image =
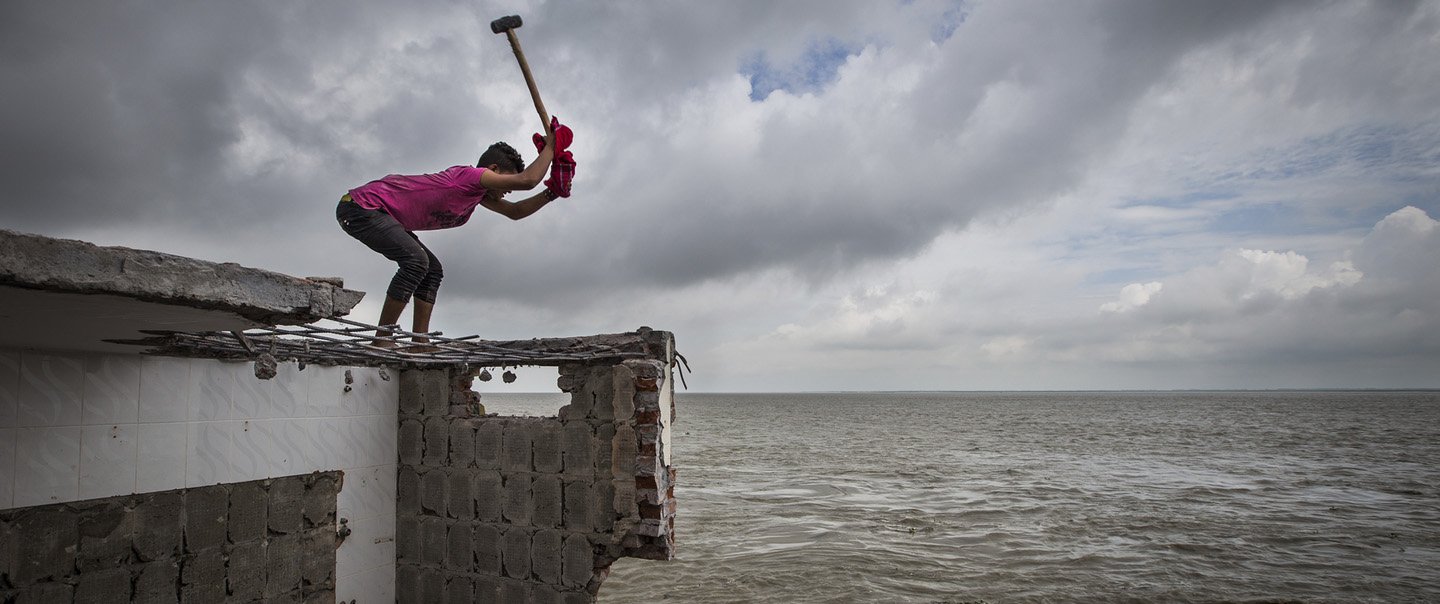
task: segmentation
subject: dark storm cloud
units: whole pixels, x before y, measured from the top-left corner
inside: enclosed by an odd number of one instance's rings
[[[135,3],[6,2],[0,12],[0,79],[8,90],[0,99],[0,135],[4,141],[0,177],[7,185],[4,202],[6,225],[43,230],[73,225],[125,221],[177,207],[192,176],[213,172],[222,149],[237,137],[233,99],[236,77],[256,52],[270,44],[266,34],[276,31],[274,20],[239,3],[162,5]]]
[[[567,271],[549,255],[539,258],[556,281],[528,280],[539,294],[597,279],[675,286],[777,267],[794,269],[815,282],[866,261],[889,259],[916,253],[941,232],[961,227],[977,213],[998,207],[1034,205],[1073,185],[1090,163],[1117,142],[1133,103],[1159,82],[1188,51],[1254,31],[1291,8],[1283,3],[1164,4],[1136,3],[992,4],[977,9],[939,51],[940,59],[913,90],[875,90],[876,98],[851,115],[844,106],[823,107],[819,116],[776,114],[757,123],[759,142],[745,154],[713,152],[695,140],[705,117],[666,124],[663,133],[612,127],[626,139],[609,147],[600,169],[616,188],[605,188],[603,202],[620,208],[586,215],[593,220],[566,240],[578,249],[604,251]],[[768,3],[756,13],[688,7],[684,16],[675,8],[588,15],[596,23],[639,22],[645,34],[596,45],[617,58],[597,65],[606,80],[641,85],[636,74],[669,74],[631,99],[630,116],[660,113],[691,101],[677,83],[715,78],[738,68],[768,36],[794,22],[842,40],[862,29],[872,15],[825,10],[819,20],[806,20]],[[991,95],[1008,92],[1022,102],[1004,130],[968,143],[964,139],[986,129],[997,104]],[[542,267],[522,263],[495,280],[509,283]],[[883,39],[870,50],[875,53],[899,52]],[[705,48],[707,53],[663,52],[667,48]],[[875,115],[885,107],[900,115]]]
[[[1118,141],[1135,102],[1172,75],[1176,64],[1195,49],[1261,43],[1276,27],[1335,7],[1305,2],[1149,2],[983,3],[964,9],[965,21],[933,47],[929,37],[937,22],[954,22],[958,6],[947,2],[743,3],[547,3],[527,11],[521,35],[550,109],[576,126],[580,165],[576,197],[518,224],[483,213],[458,232],[424,236],[447,263],[447,294],[573,306],[632,288],[660,290],[771,269],[792,271],[813,285],[861,264],[908,256],[981,213],[1036,206],[1069,188]],[[28,1],[0,6],[0,73],[8,92],[0,98],[1,176],[7,184],[0,226],[51,233],[107,228],[118,234],[159,225],[213,242],[225,259],[305,273],[323,257],[355,256],[345,270],[388,272],[388,266],[339,233],[329,215],[339,192],[391,172],[418,173],[471,162],[485,143],[508,137],[530,158],[534,149],[513,138],[534,121],[507,46],[484,26],[513,8],[449,3],[77,3]],[[1355,5],[1367,37],[1420,30],[1410,5]],[[1328,100],[1349,89],[1322,64],[1338,58],[1317,50],[1297,95]],[[1405,75],[1405,42],[1386,43],[1372,58],[1350,60],[1384,82]],[[749,90],[726,96],[757,55],[778,67],[762,85],[776,91],[755,104]],[[808,70],[816,43],[846,50],[826,60]],[[117,235],[125,243],[166,249],[166,240],[138,241]],[[893,75],[911,68],[915,82]]]
[[[425,27],[422,17],[470,20],[470,12],[449,10],[442,4],[410,3],[412,10],[353,9],[348,2],[289,4],[140,2],[106,3],[9,2],[3,7],[0,76],[9,91],[0,99],[0,133],[5,141],[0,177],[9,184],[4,201],[4,225],[47,233],[98,226],[169,224],[177,228],[209,230],[294,223],[293,207],[318,197],[333,198],[354,179],[377,170],[362,159],[433,161],[441,148],[475,146],[443,116],[477,112],[468,83],[474,65],[464,60],[468,50],[451,39],[410,34]],[[363,99],[346,96],[345,82],[385,76],[384,93]],[[254,165],[242,170],[234,164],[249,135],[265,138]],[[369,148],[355,144],[357,131],[378,142]],[[386,31],[408,36],[391,49]],[[389,68],[397,56],[413,64]],[[363,114],[345,110],[371,105]]]

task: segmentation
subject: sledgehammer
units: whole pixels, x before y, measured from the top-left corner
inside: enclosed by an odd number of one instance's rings
[[[520,46],[515,30],[523,25],[521,17],[516,15],[499,18],[491,22],[490,27],[495,34],[505,33],[520,66],[545,132],[550,133],[551,120],[541,100],[536,84]]]

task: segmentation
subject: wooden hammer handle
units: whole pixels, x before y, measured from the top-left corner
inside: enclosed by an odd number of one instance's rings
[[[551,131],[551,121],[539,94],[538,89],[522,50],[518,38],[512,28],[505,31],[507,38],[518,61],[533,100],[536,109],[542,122],[542,128],[548,135]]]

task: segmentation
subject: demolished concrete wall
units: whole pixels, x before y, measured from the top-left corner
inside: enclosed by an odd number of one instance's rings
[[[31,507],[338,470],[345,472],[344,487],[336,494],[339,513],[355,536],[334,552],[337,594],[343,599],[384,593],[393,600],[396,432],[398,373],[382,375],[381,369],[282,365],[276,379],[256,380],[251,363],[148,356],[0,348],[0,510]]]
[[[572,364],[560,366],[560,387],[571,394],[571,403],[551,418],[468,416],[470,373],[462,369],[408,371],[403,375],[400,393],[400,463],[397,490],[397,594],[400,602],[593,602],[612,562],[622,557],[670,560],[674,553],[674,471],[668,463],[668,426],[672,416],[670,371],[666,362],[646,359],[595,365]]]
[[[114,602],[195,603],[271,601],[333,602],[335,597],[336,495],[342,479],[339,471],[223,485],[97,499],[0,511],[0,601],[54,604],[96,604]]]
[[[259,354],[243,331],[345,315],[363,296],[328,279],[306,279],[141,250],[103,247],[0,230],[0,479],[0,602],[102,601],[246,601],[257,592],[265,600],[473,602],[591,601],[617,557],[672,558],[675,506],[669,452],[673,336],[646,328],[632,333],[503,342],[436,337],[432,342],[449,353],[366,355],[369,335],[336,346],[332,335],[289,342],[306,356],[286,353],[272,380],[256,380]],[[571,402],[554,418],[504,418],[471,414],[470,366],[558,365]],[[318,521],[305,511],[325,507],[274,496],[316,472],[337,472],[338,493],[325,488],[335,512]],[[254,523],[253,506],[235,506],[237,496],[252,501],[258,479],[266,495],[263,542],[235,536]],[[138,355],[156,333],[217,335],[234,347],[184,346],[185,337]],[[305,543],[291,543],[292,530],[266,524],[296,517],[312,522]],[[173,568],[150,541],[168,543],[180,539]],[[303,559],[300,590],[294,589],[290,561]],[[264,573],[256,565],[257,542],[266,555]],[[344,329],[374,332],[379,328],[349,322]],[[350,537],[336,542],[337,522]],[[312,352],[311,342],[333,345]],[[404,388],[397,367],[406,367]]]

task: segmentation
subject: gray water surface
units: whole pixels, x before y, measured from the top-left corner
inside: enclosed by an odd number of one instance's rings
[[[679,471],[676,562],[620,560],[600,591],[600,602],[891,602],[1246,601],[1369,602],[1440,601],[1440,392],[1088,392],[1084,393],[892,393],[680,395],[673,460]]]

